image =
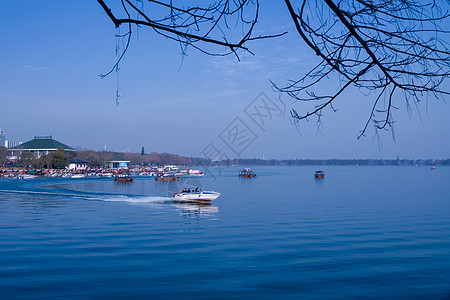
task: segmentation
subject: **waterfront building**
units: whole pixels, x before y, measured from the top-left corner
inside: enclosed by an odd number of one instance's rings
[[[128,164],[129,166],[130,161],[118,160],[114,160],[110,161],[106,161],[105,164],[105,168],[108,169],[128,169]]]
[[[84,170],[88,169],[88,166],[89,162],[81,159],[75,158],[67,160],[69,161],[68,169],[71,170]]]
[[[60,142],[53,139],[51,135],[49,136],[35,136],[33,140],[28,141],[12,148],[8,149],[11,154],[11,156],[15,156],[20,157],[23,152],[27,152],[34,153],[35,157],[39,157],[43,155],[47,155],[50,151],[55,151],[62,146],[65,152],[73,152],[77,150]]]

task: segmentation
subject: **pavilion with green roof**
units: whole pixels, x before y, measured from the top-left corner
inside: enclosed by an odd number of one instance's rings
[[[8,150],[12,152],[13,155],[20,156],[24,152],[29,152],[33,153],[36,157],[40,157],[42,155],[47,155],[50,151],[55,151],[62,146],[65,152],[69,152],[76,151],[75,149],[60,142],[53,139],[51,135],[49,136],[35,136],[34,139],[21,144]]]

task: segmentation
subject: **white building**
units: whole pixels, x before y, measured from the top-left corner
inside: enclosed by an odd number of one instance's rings
[[[17,142],[9,141],[10,140],[5,140],[4,142],[4,146],[7,148],[12,148],[17,146],[18,144]],[[20,143],[19,144],[20,146]]]
[[[68,169],[71,170],[84,170],[88,169],[88,166],[89,162],[81,159],[75,158],[67,160],[69,161]]]

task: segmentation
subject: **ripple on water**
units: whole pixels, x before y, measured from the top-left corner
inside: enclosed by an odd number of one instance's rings
[[[218,176],[212,186],[223,194],[213,204],[201,206],[173,201],[167,196],[169,187],[151,180],[138,180],[136,185],[120,186],[109,180],[11,182],[0,181],[0,290],[5,298],[116,298],[120,297],[187,298],[281,298],[285,299],[412,298],[444,299],[450,290],[448,275],[450,268],[450,205],[443,195],[449,195],[450,189],[445,180],[431,179],[421,168],[395,169],[397,179],[379,179],[392,170],[388,168],[332,168],[320,184],[310,178],[311,169],[302,168],[267,168],[261,177],[251,181],[240,181],[231,172],[223,177]],[[206,178],[201,182],[212,185]],[[349,179],[348,174],[359,173]],[[434,188],[431,193],[426,186]]]

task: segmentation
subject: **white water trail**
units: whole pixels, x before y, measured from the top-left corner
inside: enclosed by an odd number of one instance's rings
[[[168,197],[154,196],[137,196],[133,197],[127,196],[122,196],[119,195],[115,196],[103,196],[98,198],[98,200],[113,202],[119,202],[140,203],[156,203],[173,202],[173,198]]]

